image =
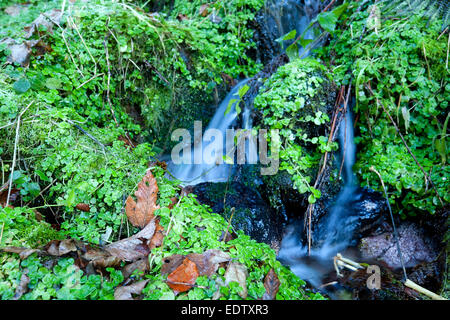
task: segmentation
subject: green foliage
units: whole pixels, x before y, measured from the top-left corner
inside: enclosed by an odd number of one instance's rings
[[[97,243],[114,240],[103,236],[112,232],[112,237],[117,237],[122,218],[124,202],[123,198],[131,194],[137,184],[145,173],[149,159],[153,154],[148,144],[141,144],[131,150],[118,140],[121,131],[115,127],[97,128],[93,127],[90,134],[99,139],[106,146],[103,148],[69,122],[80,118],[71,108],[45,109],[37,111],[37,121],[22,123],[20,144],[22,157],[32,159],[27,161],[30,172],[15,171],[13,178],[13,187],[20,189],[22,200],[33,201],[41,205],[59,205],[58,216],[64,215],[64,222],[60,225],[70,237]],[[80,203],[89,204],[91,212],[82,212],[73,208]],[[5,132],[5,139],[14,140],[15,131],[12,127],[11,131]],[[11,168],[6,165],[2,174],[7,174]],[[45,191],[44,198],[37,198],[41,190]]]
[[[336,36],[329,47],[322,50],[322,58],[333,65],[336,81],[340,84],[348,84],[350,77],[354,78],[356,97],[356,106],[354,111],[359,115],[358,125],[359,133],[356,141],[359,147],[358,160],[355,168],[362,184],[381,191],[380,179],[368,169],[373,166],[380,172],[389,189],[390,201],[396,211],[403,215],[426,211],[434,213],[440,204],[435,192],[403,144],[393,125],[377,100],[384,105],[397,124],[407,143],[419,162],[432,179],[441,197],[446,204],[450,201],[449,186],[449,168],[445,164],[446,155],[445,142],[447,135],[443,128],[448,115],[449,72],[445,69],[447,45],[447,37],[443,36],[438,40],[442,23],[439,19],[431,19],[429,24],[420,16],[420,12],[406,19],[398,20],[382,17],[382,28],[365,30],[372,8],[358,12],[354,10],[360,5],[355,3],[348,17],[352,26],[344,25],[336,32]],[[369,83],[375,96],[365,87]]]
[[[323,36],[325,33],[333,35],[337,25],[339,19],[348,7],[348,3],[344,2],[342,5],[338,6],[332,10],[319,13],[316,18],[312,20],[302,33],[298,37],[295,41],[286,48],[286,52],[291,59],[299,58],[299,48],[297,42],[306,50],[310,44],[314,43]],[[296,30],[294,29],[279,39],[277,39],[278,42],[295,39],[296,35]],[[305,36],[310,29],[313,29],[315,34],[319,34],[316,39],[306,39]],[[317,28],[318,25],[321,28]]]
[[[199,205],[194,195],[183,197],[177,206],[170,210],[167,206],[171,203],[171,198],[177,194],[176,182],[169,181],[162,177],[163,169],[155,168],[154,173],[157,178],[160,189],[160,196],[159,203],[163,207],[156,212],[161,218],[160,222],[165,230],[171,230],[165,238],[163,247],[154,249],[149,257],[152,268],[150,274],[146,276],[151,281],[144,291],[147,299],[173,299],[173,293],[159,273],[163,259],[173,254],[201,253],[208,249],[220,249],[230,253],[233,260],[246,266],[249,274],[247,278],[248,299],[256,299],[261,298],[265,291],[263,284],[265,276],[272,267],[277,274],[281,283],[277,299],[315,299],[324,297],[310,292],[304,288],[305,282],[296,277],[293,273],[276,260],[276,252],[266,244],[258,243],[238,230],[238,237],[232,241],[224,242],[219,240],[228,227],[228,222],[221,216],[212,212],[207,206]],[[217,290],[221,291],[223,299],[240,299],[238,294],[239,288],[232,284],[228,287],[222,287],[224,270],[223,269],[210,278],[200,277],[196,280],[199,286],[186,293],[181,294],[175,299],[211,299]]]
[[[236,79],[242,72],[246,77],[258,71],[258,67],[246,54],[249,49],[255,45],[251,41],[253,32],[246,26],[247,22],[252,20],[258,10],[262,8],[264,4],[264,0],[255,0],[247,1],[239,0],[217,1],[212,3],[206,0],[186,1],[176,0],[170,15],[175,18],[179,15],[186,15],[188,19],[183,19],[181,24],[192,32],[192,38],[188,39],[188,44],[202,53],[202,62],[206,70],[212,67],[226,73]],[[207,17],[199,19],[200,15],[200,9],[202,5],[206,5],[206,11],[216,17],[217,21]],[[214,81],[221,81],[218,77]]]
[[[7,208],[0,210],[0,225],[3,229],[1,245],[38,247],[53,239],[74,238],[95,244],[112,242],[137,230],[127,228],[123,212],[124,198],[132,194],[165,136],[160,132],[171,126],[175,111],[193,109],[194,100],[205,101],[204,96],[223,85],[222,72],[234,78],[253,75],[260,67],[245,54],[252,46],[252,31],[245,25],[263,5],[263,0],[243,1],[239,0],[211,2],[207,10],[212,16],[203,17],[198,10],[206,1],[175,1],[173,10],[151,15],[127,2],[96,0],[88,3],[66,1],[66,10],[60,24],[33,36],[49,45],[51,50],[40,56],[34,50],[28,67],[6,63],[10,52],[3,44],[0,50],[0,137],[1,175],[5,181],[12,169],[12,156],[15,150],[20,155],[13,178],[13,187],[20,189],[22,201],[30,207]],[[264,244],[260,244],[239,232],[237,239],[226,243],[218,241],[229,225],[224,218],[198,203],[193,195],[184,198],[172,209],[168,208],[179,191],[178,182],[166,180],[164,169],[151,168],[158,182],[161,225],[168,231],[163,247],[154,249],[149,257],[152,269],[147,275],[134,274],[135,279],[142,277],[150,279],[144,294],[147,299],[175,299],[174,295],[159,272],[164,258],[173,254],[199,253],[212,248],[227,251],[248,268],[249,299],[260,299],[264,291],[263,280],[269,269],[274,268],[281,281],[279,299],[314,299],[322,297],[303,288],[306,284],[278,262],[274,251]],[[24,272],[30,277],[29,290],[21,299],[113,299],[113,289],[124,281],[120,271],[109,269],[109,275],[85,275],[70,258],[49,259],[33,255],[21,262],[11,254],[3,253],[0,257],[0,296],[11,300]],[[61,7],[61,1],[32,1],[30,7],[16,18],[0,13],[0,35],[14,38],[19,44],[24,38],[23,27],[29,25],[42,12]],[[210,299],[223,277],[223,271],[210,279],[199,277],[199,286],[175,298]],[[148,126],[150,143],[140,143],[131,150],[121,140],[127,134],[140,142],[145,134],[141,125]],[[43,216],[53,216],[61,225],[61,231],[56,231],[47,223],[36,219],[36,210]],[[238,298],[239,287],[233,283],[222,289],[224,298]],[[74,207],[80,203],[88,204],[91,212],[83,212]],[[24,111],[16,144],[17,116]],[[0,1],[2,9],[11,2]],[[315,121],[325,121],[321,114]],[[177,19],[181,13],[188,19]]]
[[[114,300],[114,289],[123,281],[123,277],[120,271],[109,268],[106,270],[110,273],[109,277],[103,277],[99,275],[84,275],[82,270],[74,265],[74,259],[70,258],[62,258],[52,267],[53,261],[45,262],[33,255],[22,262],[15,258],[2,255],[0,259],[4,258],[8,259],[3,264],[0,273],[0,293],[2,300],[12,299],[15,294],[15,289],[19,285],[21,276],[24,271],[29,278],[28,291],[21,298],[21,300],[48,300],[52,299],[67,300]]]
[[[327,103],[323,98],[327,93],[327,85],[329,81],[326,77],[325,67],[313,59],[297,59],[279,68],[271,78],[265,82],[264,87],[254,101],[255,107],[262,112],[264,125],[272,129],[279,129],[281,138],[280,169],[285,170],[292,175],[294,186],[300,193],[311,193],[309,200],[312,204],[321,194],[309,184],[314,176],[314,171],[318,166],[322,154],[336,149],[336,143],[329,144],[323,129],[325,123],[330,122],[327,110]]]
[[[258,243],[237,230],[238,238],[228,242],[218,241],[228,227],[227,221],[219,215],[211,212],[211,209],[198,203],[194,195],[185,196],[172,210],[167,207],[172,203],[171,198],[178,195],[177,181],[169,181],[164,176],[164,170],[158,167],[153,169],[159,188],[159,204],[161,208],[155,212],[161,218],[160,222],[165,230],[170,230],[164,239],[164,246],[153,249],[149,257],[150,271],[145,276],[136,272],[133,276],[135,280],[146,279],[150,280],[143,292],[145,299],[211,299],[218,289],[222,295],[221,299],[241,299],[238,294],[241,289],[238,284],[233,282],[224,287],[224,269],[219,269],[217,274],[210,277],[200,277],[196,280],[198,286],[185,293],[175,296],[160,272],[162,264],[165,258],[174,254],[201,253],[208,249],[219,249],[230,253],[233,260],[246,266],[248,273],[247,281],[248,299],[260,299],[265,291],[263,283],[266,275],[272,267],[281,281],[277,299],[324,299],[320,294],[312,292],[305,288],[305,282],[297,277],[277,260],[275,251],[266,244]],[[0,275],[0,293],[3,299],[11,299],[24,271],[31,280],[28,286],[29,291],[21,299],[112,299],[114,290],[124,280],[120,271],[108,268],[109,278],[98,275],[84,275],[82,271],[75,266],[72,258],[60,258],[54,267],[50,267],[45,258],[39,258],[34,255],[21,262],[9,254],[2,254],[0,258],[3,263]],[[10,223],[5,230],[10,234]],[[12,210],[6,208],[9,218]],[[23,241],[12,244],[23,245]]]
[[[4,208],[0,208],[0,227],[2,230],[2,236],[0,246],[27,246],[34,247],[47,244],[50,240],[62,239],[62,235],[47,223],[43,221],[38,221],[36,218],[36,213],[32,210],[19,207],[13,208],[8,207]]]
[[[174,117],[174,113],[181,112],[185,116],[192,112],[192,96],[202,96],[195,99],[202,103],[196,107],[205,107],[205,92],[209,93],[224,81],[221,74],[225,73],[232,77],[250,76],[258,71],[259,67],[245,54],[255,44],[251,41],[252,31],[245,26],[264,2],[260,0],[247,3],[240,1],[217,1],[209,10],[216,10],[214,15],[221,18],[220,24],[198,14],[200,2],[175,3],[173,10],[167,13],[149,14],[131,4],[102,0],[98,0],[87,3],[68,3],[68,9],[61,22],[61,28],[53,26],[53,34],[45,31],[39,38],[51,47],[51,52],[31,58],[30,68],[26,69],[20,67],[7,71],[9,81],[17,92],[29,97],[34,96],[48,104],[73,108],[90,122],[99,125],[112,120],[111,110],[113,110],[122,130],[126,130],[132,135],[142,132],[127,112],[142,114],[149,131],[144,133],[156,143],[165,143],[166,131],[172,126],[166,118]],[[61,5],[61,1],[49,2],[34,1],[32,5],[17,18],[4,14],[0,15],[0,33],[13,37],[19,44],[23,39],[23,27],[27,26],[41,13]],[[6,61],[10,51],[6,48],[0,48],[0,60]],[[108,90],[112,106],[105,105]],[[180,14],[186,14],[187,19],[175,19]],[[108,57],[105,51],[105,44],[108,48]]]

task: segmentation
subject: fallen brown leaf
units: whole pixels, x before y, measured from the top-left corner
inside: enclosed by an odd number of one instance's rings
[[[16,16],[20,14],[23,10],[26,10],[28,5],[24,5],[14,4],[16,5],[12,5],[6,8],[5,8],[4,12],[9,15],[12,16]]]
[[[275,299],[279,289],[280,283],[280,282],[277,275],[272,268],[268,273],[265,278],[264,281],[264,286],[266,290],[266,292],[263,296],[263,300],[273,300]]]
[[[30,279],[27,275],[27,271],[25,271],[22,275],[20,279],[20,281],[16,289],[15,294],[12,300],[19,300],[28,290],[28,285],[30,281]]]
[[[41,27],[45,27],[48,32],[52,34],[53,34],[53,27],[55,23],[60,25],[62,14],[61,10],[57,9],[53,9],[53,10],[48,11],[39,15],[39,17],[34,20],[31,25],[24,28],[26,32],[25,38],[29,38],[36,32],[38,32],[40,26]]]
[[[185,258],[180,266],[179,266],[169,275],[167,279],[167,283],[172,290],[173,290],[175,294],[182,292],[188,291],[195,283],[197,278],[198,278],[199,274],[196,264],[187,258]]]
[[[50,45],[41,40],[37,41],[39,42],[33,43],[35,44],[31,47],[35,50],[34,52],[34,56],[42,56],[49,52],[51,52],[53,51]],[[30,40],[29,42],[31,42]]]
[[[174,207],[178,202],[178,198],[174,197],[173,197],[169,200],[171,200],[171,204],[169,204],[168,208],[171,209],[175,208]]]
[[[155,220],[151,220],[143,230],[131,237],[117,241],[106,246],[104,249],[112,255],[122,260],[127,261],[134,261],[146,257],[150,252],[148,241],[153,237],[156,228],[155,224]]]
[[[11,53],[7,59],[9,63],[17,63],[24,67],[28,66],[30,61],[31,56],[33,47],[36,50],[35,55],[38,56],[45,54],[47,52],[52,51],[51,47],[45,43],[41,40],[33,40],[25,41],[21,43],[17,43],[13,38],[7,38],[0,41],[0,44],[6,45],[8,49]]]
[[[224,275],[225,279],[225,285],[229,285],[230,282],[237,282],[242,289],[238,294],[244,299],[247,297],[248,293],[247,289],[246,280],[248,275],[247,268],[243,265],[239,263],[233,262],[229,264],[227,269]]]
[[[122,261],[121,259],[117,257],[112,255],[108,252],[104,250],[98,249],[88,248],[86,252],[82,255],[82,258],[88,261],[90,265],[94,268],[100,268],[104,269],[108,267],[115,267],[119,266]]]
[[[5,207],[7,202],[9,188],[7,187],[1,191],[0,192],[0,207]],[[13,207],[10,205],[15,201],[16,201],[20,193],[20,190],[13,188],[12,187],[11,192],[9,198],[9,207]]]
[[[181,21],[188,20],[189,18],[187,15],[183,14],[179,13],[181,14],[178,14],[177,19]]]
[[[143,280],[130,285],[116,288],[114,294],[114,299],[117,300],[134,300],[132,296],[132,294],[137,295],[141,294],[142,290],[144,289],[147,284],[149,280]]]
[[[149,270],[149,262],[147,258],[143,258],[125,266],[126,267],[122,268],[122,273],[124,277],[124,279],[128,279],[132,274],[134,272],[137,270],[142,271],[140,272],[145,272]]]
[[[125,146],[130,149],[133,149],[135,146],[137,144],[126,137],[122,136],[119,136],[118,139],[119,140],[125,143]]]
[[[165,235],[164,232],[164,228],[160,225],[159,221],[160,220],[156,221],[156,226],[154,235],[151,240],[149,245],[149,249],[151,250],[157,247],[159,247],[163,244],[163,240]]]
[[[163,264],[161,268],[161,274],[166,275],[170,274],[171,273],[182,264],[182,263],[185,258],[185,256],[177,254],[167,257],[163,260]]]
[[[75,240],[69,239],[65,239],[67,240],[58,241],[60,240],[54,240],[47,244],[46,249],[47,253],[53,256],[60,256],[64,255],[68,253],[77,251],[77,248]]]
[[[33,249],[22,247],[15,247],[11,246],[9,247],[1,248],[0,250],[4,252],[14,253],[19,254],[20,259],[24,260],[25,259],[29,257],[32,254],[36,252],[41,252],[41,250],[37,249]]]
[[[191,254],[187,255],[187,258],[196,264],[200,276],[206,275],[208,277],[216,273],[220,263],[231,261],[231,257],[226,253],[222,251],[215,249],[211,249],[201,254]]]
[[[206,17],[208,14],[209,4],[205,4],[201,5],[199,9],[199,13],[202,17]]]
[[[156,203],[158,191],[158,188],[156,180],[152,174],[150,169],[138,185],[137,191],[134,193],[137,199],[137,203],[130,195],[127,199],[126,204],[126,213],[129,220],[133,225],[137,227],[144,228],[154,217],[154,211],[160,208]]]

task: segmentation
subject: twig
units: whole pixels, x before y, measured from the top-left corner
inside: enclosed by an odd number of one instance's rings
[[[9,200],[11,193],[12,188],[14,171],[16,163],[17,157],[17,146],[19,142],[20,121],[20,120],[22,116],[34,102],[33,100],[17,117],[16,132],[14,147],[13,156],[13,160],[12,164],[10,177],[9,186],[5,207],[9,206]]]
[[[76,89],[79,89],[91,81],[100,76],[103,76],[104,74],[105,73],[101,73],[93,76],[88,80],[79,85]]]
[[[111,72],[111,68],[109,58],[109,54],[108,47],[107,43],[110,36],[112,35],[114,36],[110,29],[109,30],[108,25],[110,20],[109,16],[108,19],[106,23],[106,27],[108,30],[107,34],[105,36],[103,43],[105,51],[107,66],[108,71],[107,84],[107,101],[116,126],[119,127],[119,124],[115,115],[115,112],[112,105],[110,97],[110,92]],[[130,144],[133,149],[135,146],[131,140],[127,133],[125,133],[125,136]]]
[[[227,229],[225,233],[224,238],[223,237],[224,242],[226,242],[227,234],[228,236],[229,229],[231,225],[231,222],[233,218],[235,211],[235,207],[232,207],[231,210],[231,215],[229,220],[228,223]]]
[[[13,156],[13,160],[11,169],[9,185],[7,197],[5,207],[8,207],[12,188],[14,171],[16,163],[17,153],[17,147],[19,140],[20,120],[22,116],[34,102],[33,100],[18,116],[17,118],[16,133],[14,147]],[[3,235],[4,225],[5,227],[5,222],[3,222],[1,230],[0,239],[0,244]]]
[[[427,174],[415,156],[406,142],[396,123],[393,119],[388,111],[383,104],[379,101],[377,96],[375,95],[370,86],[366,84],[366,87],[375,98],[376,98],[377,104],[381,105],[384,111],[388,116],[390,120],[394,126],[401,139],[407,150],[414,160],[423,173],[426,179],[429,181],[433,188],[443,208],[444,204],[432,180]]]
[[[170,86],[170,82],[157,70],[155,66],[148,61],[144,61],[146,66],[158,75],[159,78],[169,86]]]
[[[61,30],[61,35],[65,44],[72,61],[77,70],[81,75],[83,78],[84,76],[84,75],[80,69],[78,67],[77,63],[76,63],[74,58],[70,49],[70,47],[65,36],[65,30],[61,27],[62,26],[53,19],[44,13],[42,14],[53,23],[58,26]]]
[[[447,50],[446,65],[446,70],[448,70],[449,51],[450,43],[450,33],[449,31],[448,43]]]
[[[76,31],[81,40],[89,55],[91,59],[94,63],[94,75],[98,74],[97,73],[97,63],[90,51],[90,50],[80,32],[72,17],[68,17],[68,20],[70,20],[72,25]]]
[[[371,171],[377,174],[381,182],[386,200],[390,215],[393,228],[393,231],[397,249],[404,275],[404,279],[407,280],[407,275],[401,250],[399,243],[399,236],[396,227],[389,200],[386,188],[383,180],[380,173],[372,166],[371,165],[370,170]]]
[[[336,129],[337,127],[336,123],[340,123],[344,113],[346,112],[347,107],[351,91],[352,80],[350,80],[346,96],[344,97],[345,86],[343,86],[340,91],[338,97],[336,101],[336,108],[341,102],[345,103],[343,108],[337,108],[334,113],[333,118],[331,129],[328,139],[328,147],[331,142],[335,140],[337,131]],[[313,204],[309,204],[306,213],[308,217],[308,255],[310,255],[311,246],[312,238],[312,226],[311,228],[312,220],[312,213],[314,209],[315,205]],[[320,189],[322,184],[324,171],[327,165],[328,157],[328,150],[322,158],[321,162],[323,162],[322,166],[317,176],[314,186],[315,189]],[[340,118],[338,121],[338,117]],[[306,229],[306,223],[305,226]]]
[[[102,147],[103,151],[105,149],[105,145],[104,145],[89,133],[81,127],[75,123],[71,120],[69,119],[65,119],[65,121],[77,128],[79,130],[95,142]],[[45,107],[50,110],[51,108],[52,107],[46,106]]]
[[[111,113],[116,124],[118,127],[118,124],[112,104],[110,98],[110,88],[111,70],[109,58],[109,54],[107,42],[111,33],[109,30],[105,37],[103,42],[106,58],[108,72],[107,77],[107,101],[110,108]],[[107,26],[109,23],[109,16],[106,24]]]
[[[418,285],[412,281],[408,279],[407,279],[404,284],[406,286],[412,289],[429,297],[433,299],[434,300],[448,300],[443,297],[432,292]]]
[[[334,4],[335,0],[331,0],[329,4],[321,11],[324,12],[325,12],[330,9],[333,4]]]
[[[207,287],[194,284],[187,283],[183,282],[175,282],[167,280],[166,281],[167,283],[172,284],[179,285],[183,285],[191,287],[196,287],[202,289],[206,289],[210,287]]]

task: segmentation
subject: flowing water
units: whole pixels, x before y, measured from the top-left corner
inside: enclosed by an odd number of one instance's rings
[[[320,10],[320,7],[324,4],[320,1],[314,0],[268,0],[266,3],[265,9],[267,13],[266,16],[267,22],[272,30],[274,30],[278,38],[290,32],[295,29],[296,31],[296,37],[303,33],[310,23]],[[314,39],[315,37],[313,29],[309,29],[304,35],[304,39]],[[285,47],[293,41],[287,41],[284,46]],[[300,48],[300,54],[303,54],[303,48]]]
[[[342,171],[345,184],[341,190],[336,200],[334,205],[321,224],[322,229],[320,233],[324,237],[318,240],[319,246],[311,248],[310,254],[308,256],[308,248],[303,241],[303,226],[298,223],[291,225],[288,229],[287,234],[284,238],[279,253],[279,259],[291,267],[291,269],[296,275],[312,284],[313,286],[318,287],[322,284],[322,280],[325,275],[333,269],[332,259],[337,253],[342,252],[349,247],[352,243],[355,224],[349,221],[354,218],[351,204],[352,204],[357,192],[357,186],[352,168],[355,162],[355,148],[353,132],[353,123],[351,114],[348,110],[340,125],[339,130],[340,157],[343,164]]]
[[[191,159],[194,159],[194,155],[203,154],[203,161],[199,164],[175,164],[170,160],[167,161],[169,170],[175,178],[179,180],[185,185],[195,185],[204,182],[222,182],[227,181],[235,168],[234,166],[226,163],[216,164],[217,160],[217,154],[207,152],[209,146],[214,140],[205,136],[201,139],[201,143],[193,147],[191,154]],[[274,30],[278,38],[295,29],[298,36],[305,30],[313,18],[319,11],[320,1],[304,0],[268,0],[265,7],[267,23],[268,27]],[[225,114],[231,100],[235,99],[239,100],[238,90],[246,84],[249,79],[245,79],[238,83],[229,93],[221,103],[205,131],[205,133],[209,130],[218,130],[223,138],[223,155],[230,154],[230,150],[234,151],[234,143],[231,141],[226,142],[227,130],[236,125],[239,114],[236,110],[236,102],[232,103],[231,109],[229,113]],[[257,162],[257,147],[254,139],[247,139],[246,150],[246,155],[247,163],[254,164]],[[252,128],[251,115],[251,110],[247,108],[242,111],[242,121],[243,129],[248,130]],[[312,30],[306,33],[305,39],[313,39],[314,35]],[[299,48],[299,54],[303,54],[303,48]]]
[[[339,127],[339,137],[342,165],[342,175],[345,183],[332,208],[326,218],[321,224],[321,231],[322,239],[318,239],[319,246],[312,248],[310,254],[304,243],[303,225],[295,223],[287,227],[288,231],[282,242],[279,258],[282,262],[290,266],[292,271],[301,278],[309,282],[316,287],[321,286],[324,275],[333,270],[332,258],[336,253],[341,252],[351,244],[353,234],[352,211],[351,204],[357,190],[357,186],[352,169],[355,162],[355,145],[353,139],[353,125],[351,112],[348,110]],[[268,24],[276,30],[279,37],[296,28],[298,36],[304,31],[314,17],[319,11],[320,1],[280,0],[272,0],[266,5]],[[168,166],[173,175],[185,185],[193,185],[204,182],[226,182],[234,169],[234,165],[214,163],[217,155],[205,152],[206,148],[211,144],[210,137],[202,137],[202,142],[191,151],[193,159],[194,154],[202,153],[204,162],[200,164],[184,164],[176,165],[169,161]],[[222,102],[211,120],[205,133],[210,129],[218,130],[224,139],[223,144],[223,155],[233,148],[229,141],[227,146],[225,139],[228,130],[237,124],[238,114],[236,110],[236,102],[232,103],[230,111],[226,114],[230,101],[234,99],[239,100],[238,90],[247,83],[248,79],[242,81],[234,87]],[[251,109],[244,109],[241,116],[244,129],[251,129]],[[256,157],[256,145],[250,141],[246,149],[247,159]],[[314,39],[312,31],[306,34],[306,38]],[[300,47],[300,53],[304,50]]]
[[[207,152],[208,148],[215,141],[204,134],[200,144],[193,147],[191,159],[194,159],[194,154],[203,154],[203,161],[199,164],[181,164],[177,165],[170,161],[168,163],[168,168],[176,178],[186,185],[193,185],[205,182],[222,182],[227,181],[233,170],[233,165],[225,163],[220,164],[216,164],[218,155],[213,152]],[[216,130],[223,138],[222,151],[222,155],[230,154],[230,150],[234,151],[234,146],[233,139],[226,139],[228,129],[232,128],[237,123],[238,113],[236,109],[236,105],[240,98],[238,93],[239,89],[247,83],[249,79],[245,79],[237,84],[224,99],[219,106],[205,131],[205,134],[209,130]],[[243,113],[245,129],[251,128],[250,110],[244,109]],[[247,157],[255,157],[256,151],[256,145],[250,143],[249,151],[247,147]],[[231,100],[238,100],[230,104]],[[230,106],[229,112],[226,112],[229,106]]]

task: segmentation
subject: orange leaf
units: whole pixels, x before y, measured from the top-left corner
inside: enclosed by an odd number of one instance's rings
[[[160,208],[156,203],[158,191],[158,188],[156,180],[152,174],[153,173],[149,170],[142,180],[138,185],[137,191],[134,193],[137,199],[137,203],[130,195],[127,199],[126,204],[126,214],[129,220],[133,225],[137,227],[144,228],[154,217],[154,211]]]
[[[195,263],[186,258],[183,260],[182,264],[178,267],[168,276],[167,281],[169,286],[173,289],[175,293],[183,292],[187,291],[194,285],[199,274],[197,267]]]

